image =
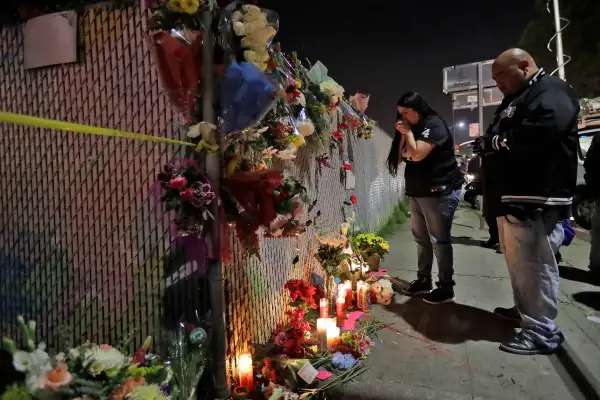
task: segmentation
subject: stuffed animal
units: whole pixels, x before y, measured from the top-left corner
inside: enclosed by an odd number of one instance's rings
[[[386,279],[381,279],[373,283],[372,283],[370,287],[372,292],[373,293],[377,304],[387,305],[391,304],[392,298],[394,293],[392,287],[392,282]]]

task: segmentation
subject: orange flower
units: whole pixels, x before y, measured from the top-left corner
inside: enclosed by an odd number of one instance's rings
[[[40,378],[40,382],[42,387],[47,390],[53,391],[57,391],[62,387],[68,385],[72,380],[72,375],[68,372],[67,365],[62,362],[58,367],[48,372]]]
[[[128,395],[133,392],[136,387],[144,385],[145,381],[143,377],[139,377],[135,378],[129,378],[125,381],[121,387],[117,389],[111,398],[111,400],[122,400]]]

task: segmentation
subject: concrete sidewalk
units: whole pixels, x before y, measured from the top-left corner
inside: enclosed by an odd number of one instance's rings
[[[368,364],[372,367],[356,381],[343,388],[334,398],[353,399],[395,399],[399,400],[434,399],[452,400],[465,399],[551,399],[562,400],[598,398],[590,387],[593,377],[600,378],[600,324],[589,320],[600,307],[600,288],[587,282],[586,268],[590,245],[577,239],[570,247],[562,249],[565,267],[560,268],[563,276],[559,323],[567,338],[566,352],[551,356],[519,356],[498,351],[498,342],[512,334],[514,327],[495,317],[492,312],[496,306],[512,306],[512,294],[506,266],[503,256],[480,246],[481,240],[487,239],[487,232],[479,229],[479,219],[473,211],[465,208],[458,210],[453,230],[455,259],[457,304],[433,306],[424,303],[419,299],[396,294],[393,305],[387,307],[375,306],[371,314],[380,321],[394,323],[392,329],[381,331]],[[416,279],[416,249],[408,224],[389,239],[392,251],[383,264],[390,275],[405,281]]]

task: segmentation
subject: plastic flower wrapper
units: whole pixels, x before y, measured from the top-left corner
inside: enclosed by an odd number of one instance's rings
[[[320,91],[328,97],[330,102],[330,108],[331,110],[335,109],[343,98],[344,88],[328,76],[328,68],[318,60],[307,73],[308,80],[313,84],[319,86]]]
[[[175,387],[177,387],[177,398],[180,399],[190,400],[196,398],[196,392],[199,382],[210,363],[209,352],[212,332],[209,323],[211,316],[209,311],[199,322],[198,325],[188,323],[180,322],[177,331],[167,333],[169,357],[171,365]]]
[[[150,28],[166,31],[171,31],[172,29],[179,30],[184,27],[199,31],[203,30],[200,12],[206,7],[210,6],[210,1],[206,0],[146,0],[148,8],[152,9],[149,24]]]
[[[304,108],[299,114],[296,123],[297,128],[300,135],[305,138],[313,135],[315,131],[315,127],[311,119],[307,117]]]
[[[365,112],[368,107],[370,96],[358,92],[354,95],[350,96],[349,101],[350,104],[354,110],[361,115],[365,113]]]
[[[244,62],[238,65],[234,60],[228,68],[221,85],[222,131],[227,134],[246,129],[256,124],[277,102],[277,87],[253,64]]]
[[[172,104],[176,111],[182,114],[185,123],[189,125],[193,122],[193,113],[196,107],[197,92],[200,85],[200,73],[203,61],[202,48],[202,35],[199,31],[181,30],[173,30],[169,33],[162,31],[155,32],[151,35],[155,62],[160,75],[163,87]]]
[[[344,101],[341,101],[339,107],[342,112],[342,122],[338,126],[338,130],[353,129],[358,128],[362,122],[361,116],[358,115],[354,108]]]
[[[269,59],[269,54],[268,49],[279,28],[279,19],[278,14],[271,10],[263,9],[253,5],[248,5],[235,1],[227,6],[222,12],[219,24],[219,30],[224,43],[225,48],[234,55],[236,61],[241,62],[245,61],[255,64],[260,71],[265,71],[267,67]]]

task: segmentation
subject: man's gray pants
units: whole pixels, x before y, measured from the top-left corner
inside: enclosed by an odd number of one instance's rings
[[[522,332],[536,344],[552,349],[557,348],[562,343],[563,338],[555,321],[557,316],[558,309],[559,281],[559,271],[555,256],[564,238],[564,231],[557,211],[551,210],[543,212],[539,210],[532,217],[522,220],[510,215],[497,217],[501,248],[507,263],[512,286],[515,304],[522,317]]]
[[[600,199],[595,200],[595,211],[592,218],[591,237],[591,242],[590,261],[589,266],[590,270],[595,272],[600,273]]]

